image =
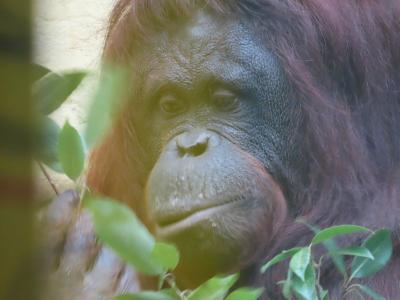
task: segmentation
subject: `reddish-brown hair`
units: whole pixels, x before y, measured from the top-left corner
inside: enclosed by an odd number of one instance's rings
[[[304,143],[302,149],[308,161],[302,182],[292,182],[289,203],[293,217],[302,216],[310,223],[323,227],[331,224],[351,221],[373,227],[387,227],[400,234],[400,33],[400,2],[396,0],[379,1],[369,0],[358,1],[354,0],[244,0],[240,1],[212,0],[119,0],[113,11],[104,53],[104,60],[116,63],[127,63],[134,50],[148,37],[172,23],[187,19],[198,9],[206,9],[222,18],[236,18],[253,25],[259,36],[265,36],[266,46],[278,57],[293,88],[293,100],[300,103],[304,124],[302,132]],[[121,119],[103,145],[94,153],[88,177],[89,185],[100,191],[128,202],[133,206],[142,199],[143,179],[140,150],[133,128]],[[301,229],[294,224],[286,228],[276,249],[302,243],[298,237]]]

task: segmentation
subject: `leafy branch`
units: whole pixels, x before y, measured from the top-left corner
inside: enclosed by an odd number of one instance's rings
[[[392,254],[392,243],[389,230],[385,229],[381,229],[374,232],[365,227],[354,225],[337,225],[322,230],[314,229],[316,233],[308,246],[304,247],[298,247],[283,251],[274,257],[261,267],[261,273],[265,272],[274,265],[290,258],[287,278],[281,282],[283,285],[283,294],[286,299],[293,299],[293,295],[300,300],[329,300],[329,293],[321,286],[320,279],[320,275],[323,257],[336,258],[336,266],[343,276],[343,297],[355,292],[360,295],[366,295],[375,300],[382,300],[384,298],[368,287],[354,282],[354,279],[359,279],[368,277],[374,274],[383,268],[389,261]],[[343,248],[338,248],[334,240],[336,237],[361,232],[371,232],[361,246],[355,246]],[[320,257],[317,263],[312,253],[313,247],[322,243],[328,251]],[[344,263],[344,256],[349,256],[353,257],[349,270],[343,269]],[[349,272],[350,276],[346,276]]]

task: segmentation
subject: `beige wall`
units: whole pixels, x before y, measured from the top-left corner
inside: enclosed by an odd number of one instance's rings
[[[33,61],[56,71],[75,69],[88,69],[96,71],[98,67],[100,55],[104,40],[108,15],[115,0],[34,0],[34,26]],[[52,116],[61,126],[67,118],[77,129],[82,129],[85,123],[85,114],[87,103],[95,84],[95,78],[89,79],[85,81],[80,89],[71,96],[59,111]],[[48,198],[54,195],[50,187],[42,175],[38,171],[38,192],[40,197]],[[62,176],[49,172],[55,184],[61,190],[74,185]]]
[[[34,32],[35,36],[34,47],[34,52],[35,60],[48,66],[57,69],[75,68],[88,67],[93,68],[97,65],[99,51],[102,46],[104,33],[106,28],[106,20],[114,0],[36,0],[34,4]]]

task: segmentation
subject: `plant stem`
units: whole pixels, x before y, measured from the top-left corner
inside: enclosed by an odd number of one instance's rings
[[[317,265],[316,263],[315,265],[317,269],[316,287],[317,296],[318,300],[322,300],[321,299],[320,289],[322,288],[320,284],[320,279],[321,271],[322,261],[324,256],[322,255],[319,260]]]
[[[56,187],[52,181],[51,178],[45,168],[41,162],[38,162],[38,164],[42,172],[46,178],[48,182],[57,196],[59,196],[59,193]]]
[[[361,293],[357,287],[356,285],[352,285],[351,288],[347,289],[344,294],[343,297],[345,297],[349,295],[353,292],[356,293],[359,298],[360,296],[360,299],[365,300],[365,298]]]
[[[158,290],[161,290],[164,284],[166,277],[170,275],[169,274],[165,272],[166,273],[164,273],[159,276],[158,283]]]

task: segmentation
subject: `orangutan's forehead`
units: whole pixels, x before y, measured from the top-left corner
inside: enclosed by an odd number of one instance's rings
[[[183,28],[174,33],[170,32],[160,33],[140,50],[140,55],[135,59],[133,68],[140,66],[139,77],[146,82],[143,86],[147,86],[147,82],[162,81],[180,82],[179,84],[193,85],[195,80],[207,78],[213,78],[222,82],[232,83],[237,86],[241,86],[245,89],[250,89],[249,85],[258,83],[267,88],[275,86],[279,82],[283,82],[283,72],[277,59],[258,39],[251,30],[238,21],[231,21],[217,20],[210,15],[202,14],[198,15]]]

